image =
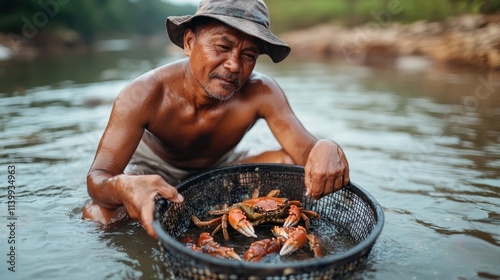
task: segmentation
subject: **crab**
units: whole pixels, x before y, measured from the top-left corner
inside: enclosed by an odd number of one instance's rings
[[[253,226],[259,225],[267,222],[282,223],[284,227],[292,227],[298,224],[301,219],[304,220],[305,226],[308,229],[310,225],[309,217],[315,218],[319,218],[318,212],[304,209],[300,201],[277,197],[281,191],[272,189],[266,196],[259,197],[257,188],[253,193],[252,198],[236,203],[229,207],[225,204],[222,209],[209,211],[210,215],[221,215],[220,217],[207,221],[202,221],[194,215],[191,217],[194,224],[200,227],[211,226],[217,226],[212,233],[213,236],[222,228],[224,237],[227,241],[229,237],[227,226],[228,221],[233,228],[245,236],[257,238]]]
[[[288,255],[305,246],[307,240],[309,248],[313,253],[315,257],[323,257],[323,251],[320,241],[312,234],[308,234],[306,229],[302,226],[292,227],[282,227],[276,226],[271,230],[276,238],[269,238],[253,242],[244,254],[243,259],[247,261],[256,262],[260,260],[267,255],[275,252],[279,252],[280,256]]]
[[[275,238],[268,238],[253,242],[250,246],[244,253],[243,258],[245,261],[256,262],[260,261],[263,257],[269,254],[280,251],[281,245],[279,241]]]
[[[242,260],[240,256],[234,251],[234,248],[222,246],[217,242],[213,238],[210,233],[206,232],[202,232],[200,235],[196,245],[191,243],[188,247],[195,251],[209,254],[213,256],[229,259],[234,259],[240,261]]]
[[[305,245],[307,240],[309,248],[313,253],[315,257],[323,257],[323,252],[322,245],[315,235],[308,233],[306,229],[302,226],[292,227],[280,227],[276,226],[271,230],[276,237],[279,242],[284,243],[279,253],[281,257],[282,256],[290,254],[301,248]]]

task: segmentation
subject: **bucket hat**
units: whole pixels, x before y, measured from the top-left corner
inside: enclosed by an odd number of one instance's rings
[[[259,39],[265,44],[261,49],[261,53],[267,54],[276,63],[281,61],[287,57],[291,50],[289,46],[270,31],[270,23],[269,14],[266,4],[261,0],[202,0],[199,4],[197,11],[194,15],[177,16],[169,16],[166,20],[166,27],[167,33],[171,41],[176,45],[183,48],[183,39],[184,31],[189,28],[192,20],[197,17],[207,17],[215,19],[223,23],[244,33]]]

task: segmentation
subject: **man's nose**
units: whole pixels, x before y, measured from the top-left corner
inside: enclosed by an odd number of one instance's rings
[[[238,57],[237,54],[231,53],[228,58],[224,63],[224,67],[233,73],[239,73],[240,71],[241,65]]]

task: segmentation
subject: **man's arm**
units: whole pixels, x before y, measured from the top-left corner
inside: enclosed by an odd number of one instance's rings
[[[129,85],[121,92],[115,101],[108,124],[99,143],[94,160],[87,177],[87,185],[89,194],[96,203],[110,209],[114,209],[123,205],[121,196],[117,189],[121,186],[120,177],[134,152],[142,136],[147,119],[144,113],[137,110],[139,104],[134,105],[132,101],[138,98],[133,96],[139,94],[134,85]]]
[[[156,236],[151,224],[153,219],[154,199],[158,194],[175,202],[181,202],[182,198],[175,188],[166,183],[159,175],[125,175],[123,172],[141,139],[145,128],[148,124],[149,114],[154,103],[147,87],[143,87],[141,81],[134,81],[121,92],[114,103],[109,122],[101,139],[94,160],[87,177],[87,184],[88,192],[94,202],[100,206],[111,210],[123,206],[131,218],[139,220],[148,233],[154,237]]]
[[[265,118],[272,132],[284,150],[291,156],[295,163],[305,167],[305,182],[307,189],[307,194],[317,199],[339,189],[348,184],[349,180],[349,168],[347,160],[343,151],[339,145],[332,140],[326,139],[318,140],[309,133],[302,125],[293,112],[283,92],[276,82],[264,76],[263,80],[270,92],[269,94],[265,94],[265,99],[259,112],[263,118]]]

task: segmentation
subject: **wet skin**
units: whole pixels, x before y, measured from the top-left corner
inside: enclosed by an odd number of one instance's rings
[[[347,160],[341,148],[334,141],[326,139],[318,140],[307,132],[293,113],[282,90],[271,78],[253,71],[259,52],[259,41],[217,21],[213,21],[194,32],[188,28],[184,35],[184,51],[188,58],[157,68],[137,78],[124,88],[115,101],[109,121],[99,144],[94,161],[87,176],[87,188],[93,202],[83,208],[83,218],[107,224],[127,216],[139,220],[150,236],[157,237],[151,225],[154,211],[154,197],[159,194],[174,202],[182,202],[183,198],[174,187],[166,182],[158,175],[127,175],[123,172],[141,139],[158,155],[166,161],[179,168],[203,170],[210,167],[225,154],[237,145],[248,130],[261,118],[265,119],[283,150],[265,152],[246,159],[241,163],[262,162],[293,163],[305,166],[306,175],[305,180],[309,195],[317,199],[340,188],[349,182],[349,172]]]

